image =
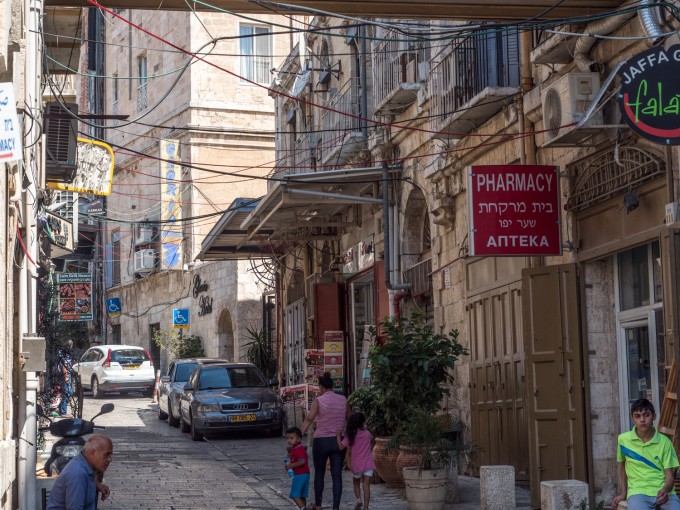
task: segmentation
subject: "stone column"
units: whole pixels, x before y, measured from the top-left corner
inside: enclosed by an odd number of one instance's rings
[[[556,480],[552,481],[544,481],[540,483],[541,503],[541,510],[576,510],[582,508],[581,503],[585,502],[587,505],[589,501],[588,484],[584,482],[576,480]]]
[[[515,475],[513,466],[495,466],[481,466],[480,471],[480,490],[481,510],[513,510],[516,508],[515,501]]]

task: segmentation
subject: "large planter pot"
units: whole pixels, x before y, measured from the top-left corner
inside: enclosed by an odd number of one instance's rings
[[[375,445],[372,451],[377,473],[389,488],[403,488],[404,484],[401,472],[397,470],[396,463],[399,452],[396,450],[386,451],[385,446],[389,439],[384,437],[375,437]]]
[[[417,448],[406,446],[401,446],[396,460],[396,469],[400,475],[400,479],[403,480],[403,468],[408,467],[414,467],[418,466],[421,460],[422,455]]]
[[[406,495],[410,510],[442,510],[445,504],[448,478],[448,469],[428,470],[423,470],[419,471],[417,467],[407,467],[403,469],[403,475],[405,483]]]

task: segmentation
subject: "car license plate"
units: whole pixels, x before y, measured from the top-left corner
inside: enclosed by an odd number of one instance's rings
[[[126,370],[136,370],[140,368],[140,365],[131,365],[123,367]]]
[[[249,422],[256,421],[256,415],[254,414],[247,414],[243,415],[234,415],[230,417],[230,421],[233,423],[234,422]]]

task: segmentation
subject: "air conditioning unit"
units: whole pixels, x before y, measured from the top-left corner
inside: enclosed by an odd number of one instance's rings
[[[146,245],[153,243],[156,239],[157,235],[157,229],[149,224],[136,224],[134,231],[135,231],[134,242],[135,246]]]
[[[143,274],[152,272],[155,268],[155,254],[154,250],[150,249],[145,249],[134,252],[134,272]]]
[[[77,125],[78,105],[71,103],[48,102],[45,107],[44,116],[44,130],[46,137],[45,175],[48,182],[70,183],[74,180],[77,167]]]
[[[596,133],[603,122],[602,111],[595,111],[583,127],[576,129],[574,124],[581,120],[600,89],[600,81],[598,73],[569,73],[542,91],[541,97],[543,113],[544,131],[544,146],[574,146]]]

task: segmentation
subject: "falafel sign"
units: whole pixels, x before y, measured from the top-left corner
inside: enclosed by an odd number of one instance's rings
[[[474,256],[525,256],[558,255],[562,254],[559,184],[558,167],[535,165],[486,165],[468,167],[468,195],[469,255]]]
[[[57,282],[59,290],[59,321],[93,321],[91,289],[92,291],[92,277],[91,273],[61,273],[57,275]]]
[[[618,74],[621,80],[621,87],[618,97],[618,101],[623,120],[636,132],[644,138],[663,145],[680,145],[680,84],[677,77],[680,72],[680,45],[674,45],[669,48],[654,47],[631,58],[619,69]]]

